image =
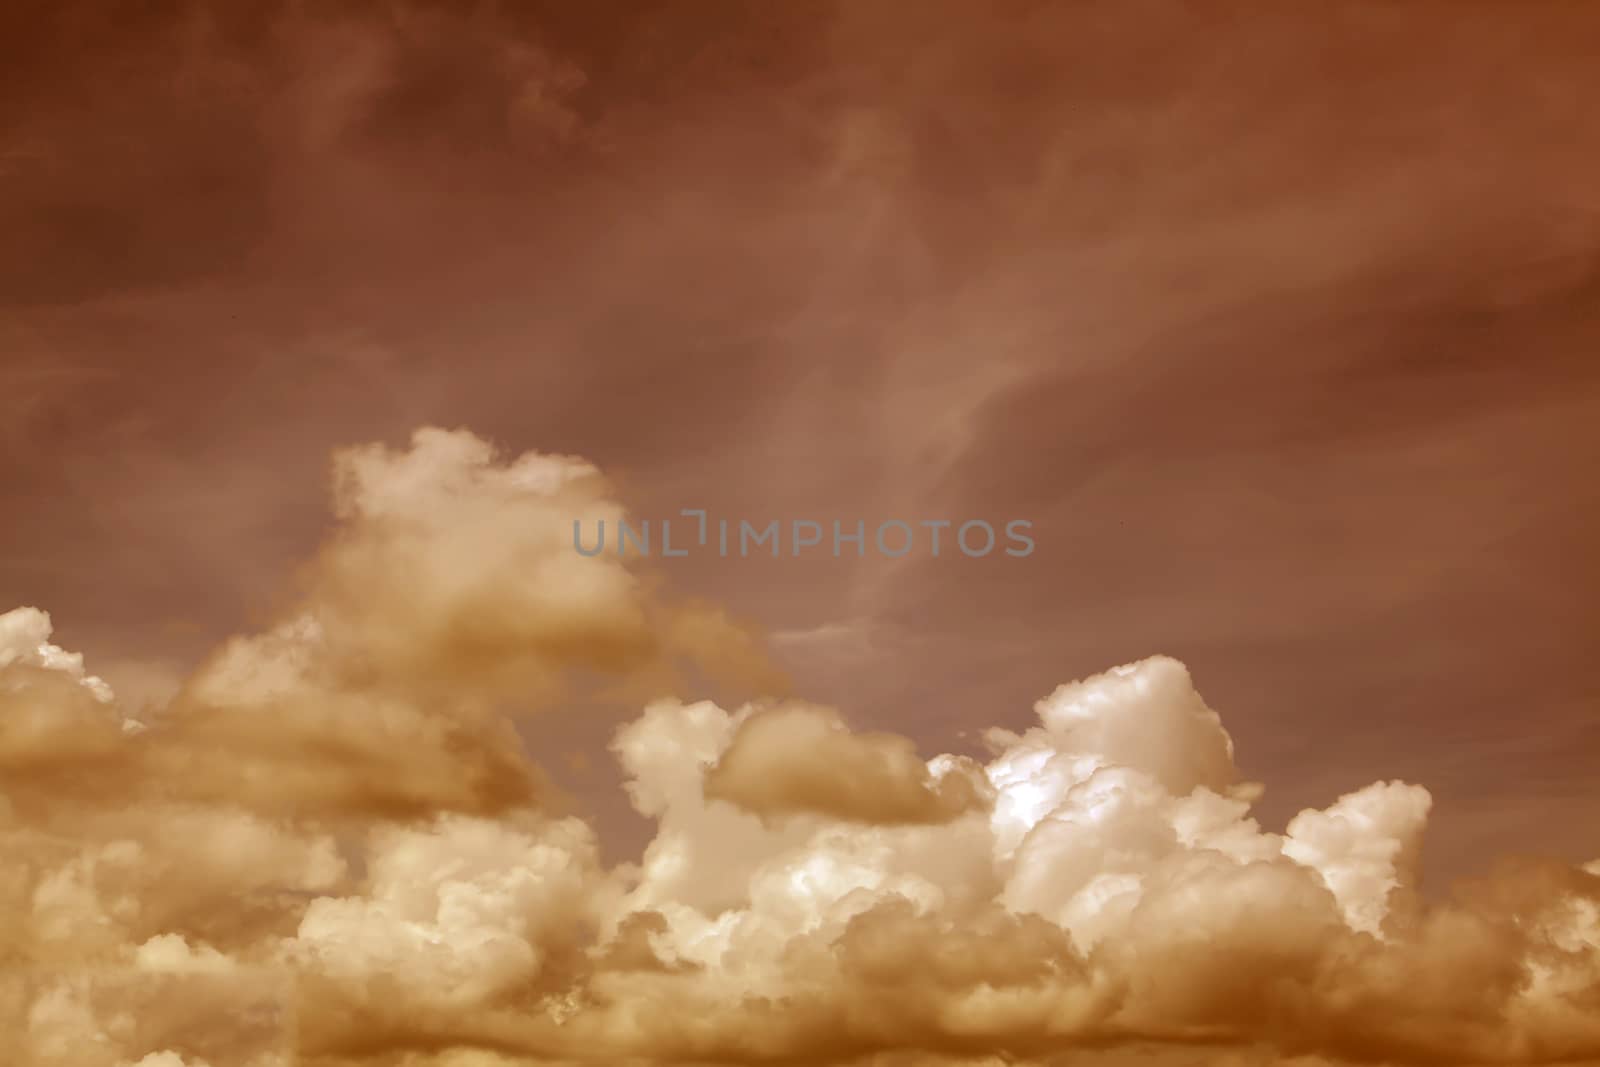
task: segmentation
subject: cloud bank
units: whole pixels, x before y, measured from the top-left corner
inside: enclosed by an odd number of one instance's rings
[[[540,455],[505,458],[470,433],[420,430],[406,449],[356,448],[335,457],[337,527],[273,628],[226,643],[165,706],[130,710],[52,638],[50,617],[28,606],[0,616],[0,1038],[19,1063],[44,1067],[507,1067],[539,1064],[1576,1063],[1600,1060],[1600,862],[1581,869],[1517,861],[1436,901],[1421,896],[1416,874],[1432,798],[1421,786],[1380,780],[1267,831],[1250,814],[1261,789],[1239,775],[1232,740],[1179,661],[1157,656],[1064,685],[1038,703],[1032,729],[988,732],[986,758],[918,754],[909,738],[853,730],[841,712],[773,694],[733,708],[683,697],[702,673],[775,688],[756,637],[713,609],[678,603],[617,560],[571,552],[570,521],[623,514],[605,480],[584,460]],[[643,710],[612,738],[631,802],[656,828],[638,863],[606,864],[592,825],[562,811],[515,725],[526,714],[559,715],[584,678],[639,697]]]

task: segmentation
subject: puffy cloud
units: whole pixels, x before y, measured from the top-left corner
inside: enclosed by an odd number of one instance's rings
[[[985,770],[994,805],[933,826],[870,818],[849,803],[769,821],[712,800],[731,755],[770,711],[659,704],[618,734],[636,803],[660,825],[623,909],[638,922],[617,925],[614,945],[651,964],[593,978],[572,1022],[631,1055],[669,1060],[860,1062],[912,1052],[930,1063],[993,1054],[1051,1062],[1074,1051],[1234,1046],[1246,1062],[1264,1048],[1306,1061],[1525,1061],[1536,1046],[1591,1056],[1598,1050],[1569,1000],[1592,995],[1600,976],[1582,884],[1529,884],[1519,899],[1425,907],[1412,895],[1428,793],[1403,783],[1378,783],[1293,819],[1284,835],[1264,831],[1248,814],[1260,788],[1238,780],[1227,735],[1179,663],[1159,657],[1069,685],[1039,704],[1040,726],[1020,734],[991,734],[997,750]],[[859,743],[832,715],[806,709],[769,719],[783,727],[761,744],[791,748],[803,783],[813,734]],[[690,1032],[662,1021],[694,1012],[714,1016]],[[1529,984],[1533,975],[1563,995],[1541,999]],[[756,763],[780,778],[770,794],[785,795],[780,762]],[[762,796],[753,770],[740,783]]]
[[[544,824],[531,817],[527,829],[502,821],[444,817],[430,827],[380,828],[368,844],[366,880],[353,896],[316,898],[305,910],[294,937],[283,946],[287,957],[368,997],[401,995],[450,1004],[471,1004],[537,981],[561,950],[571,951],[593,919],[600,870],[588,827],[572,820]]]
[[[1415,879],[1426,818],[1432,801],[1425,789],[1397,782],[1375,784],[1345,796],[1325,811],[1303,811],[1289,823],[1284,853],[1297,862],[1316,870],[1339,902],[1348,924],[1354,929],[1380,935],[1388,914],[1392,893],[1408,890]]]
[[[36,608],[22,607],[0,614],[0,672],[33,668],[62,675],[80,685],[97,701],[108,703],[114,698],[111,690],[100,678],[86,674],[81,654],[70,653],[50,642],[53,626],[49,614]]]
[[[550,793],[545,776],[524,754],[513,716],[550,707],[573,677],[595,678],[640,696],[672,689],[686,669],[730,681],[779,684],[754,637],[715,608],[672,600],[614,556],[584,557],[573,549],[573,522],[616,521],[623,513],[600,474],[582,459],[536,454],[507,458],[469,432],[422,429],[404,450],[371,445],[341,451],[334,460],[335,531],[303,574],[293,608],[271,629],[227,641],[171,699],[132,726],[108,706],[109,690],[82,670],[81,661],[48,643],[48,618],[31,610],[9,614],[0,635],[0,765],[44,777],[63,760],[104,759],[98,790],[249,808],[272,817],[426,818],[442,810],[484,815],[540,804]],[[78,789],[52,777],[50,802],[57,806]],[[121,745],[121,730],[142,731],[135,744]]]
[[[1250,815],[1261,788],[1239,778],[1230,737],[1181,664],[1160,656],[1062,686],[1036,706],[1037,726],[989,733],[986,759],[919,754],[909,738],[852,731],[835,710],[767,698],[729,710],[709,701],[653,700],[612,738],[630,800],[655,829],[638,862],[608,865],[589,824],[541,806],[542,776],[513,725],[517,714],[549,704],[574,668],[660,688],[682,656],[702,666],[754,663],[755,640],[705,611],[678,606],[615,560],[579,557],[568,542],[572,514],[619,514],[597,473],[579,460],[538,455],[506,460],[471,435],[427,431],[406,450],[352,449],[337,461],[338,531],[307,573],[299,602],[276,628],[229,643],[134,730],[114,696],[51,638],[48,616],[27,608],[0,619],[0,1033],[21,1063],[43,1067],[522,1067],[585,1063],[947,1065],[1106,1063],[1573,1063],[1600,1059],[1600,866],[1512,865],[1437,901],[1423,898],[1415,882],[1431,799],[1421,786],[1386,781],[1355,789],[1273,833]]]
[[[307,685],[400,694],[410,702],[442,700],[457,704],[510,700],[522,707],[552,698],[573,666],[615,673],[654,670],[669,680],[670,655],[684,654],[702,668],[762,676],[765,666],[751,638],[710,608],[665,603],[615,555],[582,556],[573,549],[573,524],[616,523],[624,514],[598,470],[578,458],[531,453],[509,459],[467,431],[425,428],[402,451],[375,444],[343,450],[334,457],[334,505],[341,524],[305,577],[307,592],[300,610],[275,633],[232,641],[195,682],[196,696],[226,704],[268,699]]]
[[[1184,795],[1200,785],[1220,791],[1234,783],[1233,744],[1218,715],[1207,706],[1193,686],[1186,666],[1168,657],[1154,657],[1140,663],[1116,668],[1090,679],[1063,685],[1035,707],[1054,752],[1086,756],[1146,773],[1171,794]]]
[[[747,717],[705,779],[706,796],[727,801],[761,816],[809,813],[872,824],[945,823],[984,805],[990,785],[970,761],[946,759],[932,766],[917,756],[913,744],[906,738],[884,733],[859,734],[851,732],[836,711],[807,705],[789,705]]]
[[[81,773],[87,767],[117,757],[123,734],[137,728],[113,708],[114,695],[107,683],[85,671],[81,654],[68,652],[51,642],[52,622],[48,613],[29,606],[0,613],[0,771],[11,785],[10,799],[23,800],[29,786],[51,793],[65,776]]]

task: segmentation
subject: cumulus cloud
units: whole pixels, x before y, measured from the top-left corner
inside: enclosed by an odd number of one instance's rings
[[[114,695],[107,683],[85,671],[81,654],[69,653],[51,642],[53,625],[48,613],[28,606],[0,613],[0,770],[9,785],[5,800],[25,804],[50,791],[63,779],[117,758],[123,735],[138,728],[135,723],[122,717],[113,706]]]
[[[623,512],[600,473],[582,459],[538,454],[507,458],[470,432],[422,429],[404,450],[375,445],[344,450],[334,457],[335,531],[300,577],[290,610],[266,632],[233,638],[208,659],[163,708],[141,714],[139,742],[121,746],[117,731],[131,728],[109,709],[110,691],[75,658],[48,644],[48,619],[40,613],[6,616],[4,676],[63,689],[61,700],[30,699],[5,716],[0,755],[44,775],[58,753],[99,753],[107,761],[97,791],[202,803],[243,805],[263,815],[421,818],[442,811],[484,814],[541,804],[549,792],[544,774],[526,757],[513,724],[517,716],[550,709],[578,678],[642,698],[677,688],[687,672],[735,685],[782,686],[754,635],[714,607],[670,599],[614,556],[585,558],[572,549],[573,521],[617,520]],[[55,806],[75,793],[56,782]]]
[[[651,700],[612,737],[630,801],[655,829],[638,862],[606,863],[593,826],[541,803],[541,773],[512,725],[520,714],[559,707],[569,674],[587,671],[658,691],[682,660],[760,674],[759,642],[715,613],[680,605],[622,563],[570,551],[570,520],[621,513],[599,473],[577,458],[503,457],[471,434],[424,431],[405,449],[355,448],[336,461],[337,528],[278,625],[227,644],[133,730],[115,696],[52,640],[48,616],[28,608],[0,617],[0,1035],[20,1063],[42,1067],[526,1067],[533,1064],[699,1064],[1300,1063],[1573,1063],[1600,1059],[1600,868],[1517,863],[1435,900],[1421,894],[1416,875],[1432,798],[1422,786],[1380,780],[1270,830],[1250,814],[1261,788],[1239,776],[1231,738],[1181,663],[1159,656],[1064,685],[1036,705],[1036,726],[990,733],[984,759],[920,753],[910,738],[852,730],[839,711],[766,695],[736,707],[670,696]]]
[[[623,513],[599,471],[580,458],[534,454],[508,459],[468,431],[419,430],[404,451],[376,445],[346,449],[334,457],[334,505],[341,525],[306,574],[303,604],[276,632],[231,641],[195,681],[196,697],[226,704],[271,700],[310,686],[469,706],[509,701],[525,706],[550,700],[574,666],[601,672],[657,672],[668,682],[671,654],[684,654],[707,670],[759,674],[765,667],[748,635],[708,607],[668,604],[652,596],[649,584],[611,554],[585,558],[573,550],[573,524],[616,523]]]
[[[872,824],[945,823],[984,804],[989,783],[972,763],[949,758],[931,766],[917,756],[915,746],[906,738],[884,733],[853,734],[835,710],[804,705],[790,705],[747,717],[705,779],[705,794],[763,816],[809,813]]]
[[[20,671],[32,668],[64,676],[79,685],[98,701],[106,704],[114,697],[110,689],[100,678],[86,674],[81,654],[70,653],[50,642],[53,626],[49,614],[36,608],[22,607],[0,614],[0,671]]]

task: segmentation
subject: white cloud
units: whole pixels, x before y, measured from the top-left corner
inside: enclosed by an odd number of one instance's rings
[[[523,701],[549,700],[573,665],[653,673],[673,650],[746,657],[748,636],[699,615],[684,646],[676,613],[620,565],[578,557],[548,519],[580,506],[615,513],[601,481],[579,460],[534,456],[505,461],[471,435],[425,431],[404,451],[357,449],[340,459],[339,503],[345,524],[311,571],[307,596],[276,630],[230,643],[140,733],[126,734],[81,658],[50,643],[49,617],[30,608],[0,616],[0,951],[17,965],[0,978],[0,1029],[39,1066],[476,1067],[587,1062],[905,1064],[1049,1061],[1073,1049],[1121,1063],[1205,1045],[1240,1062],[1514,1062],[1600,1059],[1600,868],[1522,867],[1440,904],[1420,900],[1414,884],[1431,798],[1421,786],[1379,781],[1295,817],[1280,835],[1250,817],[1261,788],[1238,778],[1231,739],[1180,663],[1160,656],[1062,686],[1037,704],[1038,725],[1019,733],[991,731],[988,762],[918,752],[910,739],[851,730],[843,714],[788,699],[726,709],[709,702],[654,701],[613,737],[631,801],[656,827],[640,863],[606,866],[591,826],[540,808],[539,773],[506,718]]]

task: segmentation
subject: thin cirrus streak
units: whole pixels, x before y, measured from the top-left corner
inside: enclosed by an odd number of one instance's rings
[[[854,730],[840,712],[785,694],[756,637],[716,608],[677,602],[622,559],[571,552],[571,516],[616,522],[626,513],[598,469],[575,456],[503,456],[469,432],[421,429],[407,448],[355,447],[335,456],[336,529],[309,567],[299,598],[273,628],[226,642],[163,703],[136,710],[56,643],[48,614],[29,606],[0,615],[0,829],[5,841],[0,1028],[18,1062],[45,1067],[509,1066],[538,1064],[1571,1063],[1600,1060],[1600,865],[1514,864],[1439,901],[1418,892],[1418,862],[1432,798],[1421,785],[1379,780],[1267,832],[1250,815],[1261,788],[1239,775],[1232,740],[1179,661],[1158,655],[1059,687],[1039,702],[1030,729],[987,732],[988,757],[921,756],[907,737]],[[594,827],[570,813],[516,731],[523,714],[560,715],[576,673],[610,678],[644,705],[611,741],[631,804],[655,829],[639,863],[604,862]],[[759,695],[732,708],[685,698],[693,670]]]

